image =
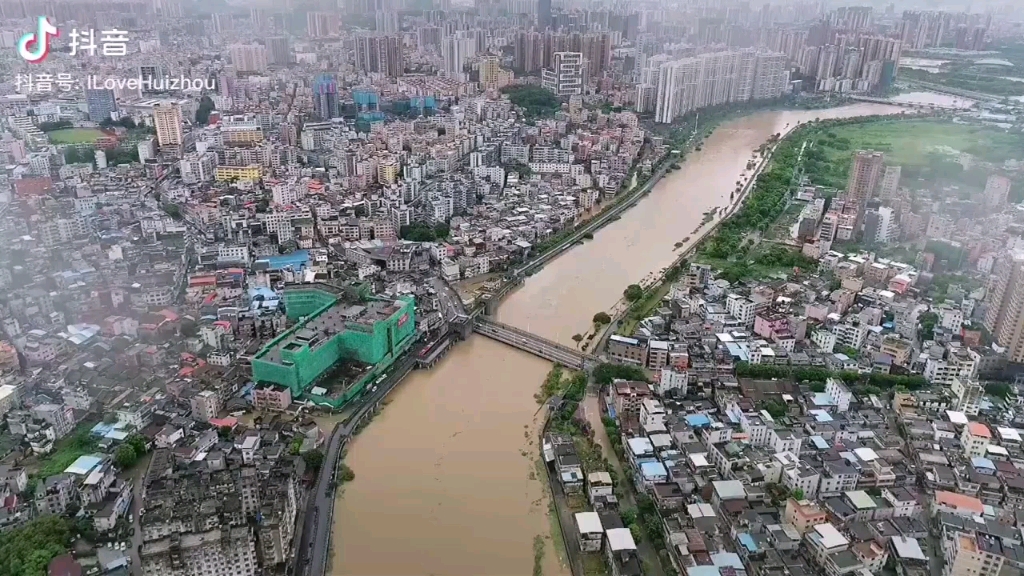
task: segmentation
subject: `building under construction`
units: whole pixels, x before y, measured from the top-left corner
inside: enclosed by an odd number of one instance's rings
[[[319,404],[339,408],[358,396],[388,368],[416,339],[414,298],[384,299],[351,293],[323,284],[304,284],[286,288],[283,297],[287,317],[296,324],[261,349],[252,361],[253,378],[259,384],[273,384],[289,388],[293,398],[303,398]]]

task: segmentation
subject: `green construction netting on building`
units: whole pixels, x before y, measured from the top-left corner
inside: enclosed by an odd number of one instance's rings
[[[313,288],[285,291],[284,298],[288,318],[294,320],[305,318],[272,341],[257,354],[252,363],[254,380],[261,383],[274,383],[289,387],[294,397],[298,397],[342,359],[352,359],[374,366],[373,370],[332,403],[344,403],[362,391],[370,377],[387,369],[397,356],[406,350],[415,338],[415,306],[413,297],[404,297],[396,302],[399,309],[388,317],[368,325],[347,321],[343,330],[324,339],[314,342],[312,348],[307,340],[297,337],[308,323],[337,306],[348,306],[338,296],[325,290]]]
[[[285,291],[283,295],[287,317],[290,321],[295,322],[304,317],[310,316],[322,308],[337,301],[339,297],[325,290],[315,289],[291,289]]]

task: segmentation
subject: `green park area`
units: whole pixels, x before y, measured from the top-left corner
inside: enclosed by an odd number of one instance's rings
[[[962,153],[971,155],[977,163],[1001,164],[1007,160],[1020,158],[1024,147],[1024,134],[1005,131],[993,127],[954,122],[937,118],[875,118],[817,122],[799,129],[779,144],[767,169],[761,174],[743,206],[700,246],[693,261],[710,265],[721,272],[720,276],[732,282],[789,273],[795,269],[815,269],[815,262],[776,241],[785,239],[785,219],[794,220],[800,206],[790,203],[790,193],[801,174],[810,184],[839,189],[845,188],[853,154],[860,149],[884,152],[886,164],[902,166],[902,182],[907,185],[955,184],[965,195],[983,189],[991,170],[978,166],[967,168],[960,162]]]
[[[538,86],[530,85],[513,85],[503,88],[501,92],[507,95],[513,104],[524,109],[526,114],[527,118],[552,117],[561,107],[561,101],[553,93]]]
[[[937,72],[917,69],[905,69],[900,71],[900,80],[914,80],[936,84],[953,89],[964,90],[995,96],[1012,98],[1024,95],[1024,83],[1001,75],[1013,72],[1009,70],[1000,71],[996,70],[979,71],[973,66],[955,67]]]
[[[90,144],[104,135],[101,130],[93,128],[66,128],[64,129],[56,130],[48,133],[51,142],[55,144]]]
[[[1024,145],[1024,134],[1011,132],[988,126],[952,122],[940,119],[922,118],[880,120],[865,122],[846,122],[840,125],[825,125],[811,129],[805,134],[808,145],[801,167],[812,184],[841,189],[845,187],[853,153],[859,150],[873,150],[885,153],[886,165],[898,165],[902,167],[902,179],[905,184],[916,180],[959,183],[975,188],[983,188],[990,171],[980,167],[965,169],[959,160],[962,153],[968,154],[978,161],[999,164],[1011,159],[1020,159]]]

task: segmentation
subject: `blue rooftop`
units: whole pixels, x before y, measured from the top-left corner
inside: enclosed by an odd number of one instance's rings
[[[814,415],[816,422],[832,422],[833,420],[832,416],[824,410],[811,410],[810,413]]]
[[[831,395],[827,393],[821,392],[823,393],[815,393],[813,399],[813,403],[817,406],[830,406],[834,404]]]
[[[710,426],[710,418],[703,414],[694,414],[692,415],[687,415],[685,418],[688,424],[692,427],[699,427]]]
[[[289,267],[296,270],[309,265],[309,255],[307,250],[299,250],[288,254],[267,257],[259,260],[261,262],[267,262],[268,270],[282,270]]]
[[[810,436],[810,441],[814,444],[817,449],[824,450],[828,449],[829,445],[827,441],[821,436]]]
[[[124,431],[125,425],[120,423],[113,424],[109,424],[101,422],[95,425],[90,431],[92,435],[108,439],[117,440],[123,440],[129,436],[128,432]]]
[[[642,474],[645,478],[651,478],[661,476],[667,476],[667,469],[660,461],[650,461],[648,462],[641,462],[640,467]]]
[[[750,553],[754,553],[758,550],[758,546],[752,537],[749,533],[742,533],[738,535],[738,540]]]
[[[996,468],[994,464],[990,459],[983,457],[972,457],[971,460],[972,466],[976,468],[983,468],[988,469],[995,470]]]
[[[89,474],[94,468],[102,462],[102,458],[91,455],[82,455],[63,472],[67,473],[81,475]]]

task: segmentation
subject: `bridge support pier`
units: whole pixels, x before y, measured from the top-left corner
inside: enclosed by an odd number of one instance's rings
[[[497,309],[500,302],[500,298],[494,298],[487,294],[484,299],[484,314],[488,317],[493,317],[497,313]]]

